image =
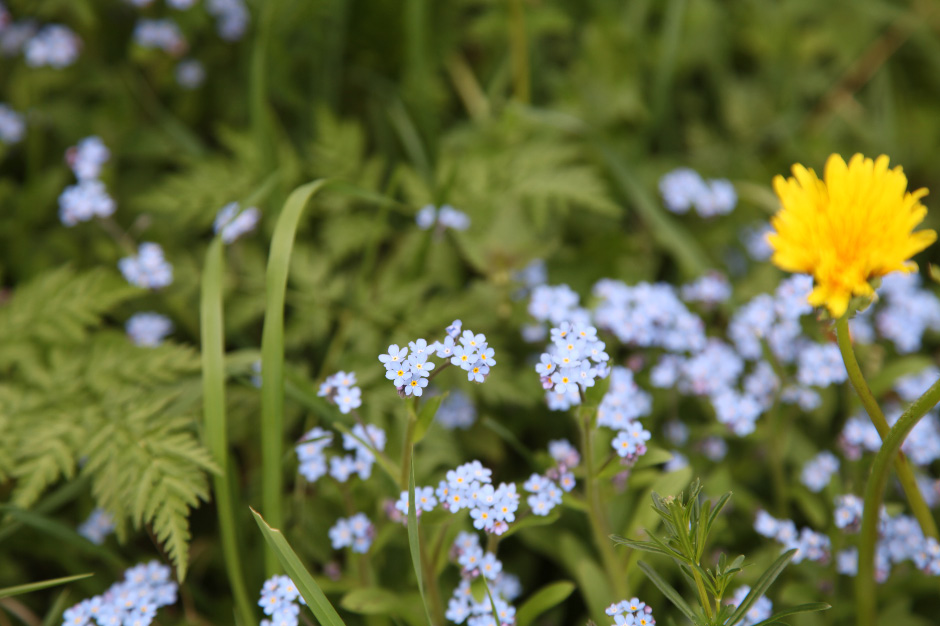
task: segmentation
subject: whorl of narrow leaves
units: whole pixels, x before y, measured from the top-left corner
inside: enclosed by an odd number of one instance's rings
[[[0,309],[0,343],[16,355],[0,357],[4,378],[0,388],[0,481],[12,482],[11,503],[27,509],[58,481],[88,475],[97,504],[114,515],[119,539],[126,537],[129,523],[133,528],[150,527],[177,567],[180,579],[185,575],[189,538],[188,518],[190,510],[208,497],[207,473],[214,470],[210,456],[197,439],[194,428],[200,399],[199,359],[192,349],[167,343],[157,348],[137,348],[119,331],[88,332],[100,323],[101,315],[136,291],[105,271],[76,275],[68,270],[61,270],[18,289],[7,306]],[[40,326],[32,329],[24,320],[32,316]]]

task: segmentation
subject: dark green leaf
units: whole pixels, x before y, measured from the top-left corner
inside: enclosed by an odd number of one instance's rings
[[[696,622],[696,616],[690,607],[676,590],[657,573],[653,568],[643,561],[639,561],[638,566],[647,576],[650,580],[663,594],[668,599],[690,620]]]
[[[564,601],[573,591],[576,587],[574,583],[567,581],[561,581],[545,586],[534,594],[520,606],[516,614],[516,626],[528,626],[539,616]]]

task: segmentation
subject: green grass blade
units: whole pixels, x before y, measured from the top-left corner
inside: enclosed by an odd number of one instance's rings
[[[82,574],[30,583],[22,585],[4,588],[0,589],[0,599],[19,595],[60,585],[90,577],[94,575],[93,573]]]
[[[317,621],[323,626],[345,626],[344,622],[336,611],[312,576],[303,565],[279,529],[271,528],[257,511],[250,509],[265,539],[287,574],[297,587]]]
[[[41,626],[60,626],[62,619],[62,615],[68,606],[68,602],[69,594],[68,589],[64,589],[58,594],[50,607],[49,607],[43,620]]]
[[[245,583],[240,557],[236,518],[233,496],[236,492],[228,462],[228,445],[226,420],[223,303],[224,248],[221,239],[216,237],[209,246],[202,279],[200,317],[200,327],[202,346],[203,409],[206,444],[220,472],[212,477],[223,552],[227,574],[235,602],[235,607],[240,623],[245,626],[257,623]]]
[[[410,467],[408,491],[408,524],[407,528],[410,552],[422,602],[429,625],[434,626],[424,589],[424,583],[421,562],[419,530],[415,502],[415,489],[414,462]],[[413,446],[408,452],[413,456]]]
[[[796,553],[798,549],[794,548],[785,552],[764,572],[745,597],[729,619],[728,624],[734,624],[742,619],[755,601],[766,593],[767,590],[787,565]]]
[[[677,591],[656,572],[653,568],[643,561],[639,561],[638,566],[647,576],[650,580],[663,594],[668,599],[693,623],[697,623],[697,619],[691,608]]]
[[[515,626],[529,626],[536,618],[564,601],[575,589],[576,585],[569,581],[561,581],[544,586],[523,603],[516,614]]]
[[[288,198],[277,220],[269,254],[266,278],[266,301],[262,340],[262,397],[261,420],[262,474],[262,504],[274,527],[282,526],[283,494],[283,479],[281,467],[283,453],[284,369],[284,316],[286,289],[291,254],[296,233],[301,215],[313,196],[329,183],[321,179],[301,186],[294,190]],[[277,573],[277,559],[272,550],[266,550],[265,555],[265,570],[268,577]]]

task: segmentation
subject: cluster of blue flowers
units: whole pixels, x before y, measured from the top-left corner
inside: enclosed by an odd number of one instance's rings
[[[632,370],[617,365],[611,371],[609,388],[597,410],[597,425],[619,431],[611,444],[625,465],[629,465],[646,452],[646,443],[652,435],[638,422],[639,418],[649,415],[652,407],[652,398],[634,382]]]
[[[25,132],[25,122],[23,116],[4,103],[0,103],[0,142],[10,144],[14,144],[20,142]]]
[[[97,508],[92,511],[87,520],[80,525],[77,529],[78,533],[93,543],[99,545],[103,544],[105,540],[115,529],[115,525],[112,516],[102,509]]]
[[[470,428],[476,422],[477,412],[475,406],[467,395],[459,390],[452,390],[443,400],[435,417],[436,421],[449,430]]]
[[[445,617],[457,625],[467,622],[467,626],[495,626],[499,624],[510,626],[515,623],[516,610],[510,603],[521,594],[521,587],[517,577],[503,571],[503,566],[493,553],[483,553],[477,534],[460,532],[451,548],[451,558],[461,566],[461,580],[449,600]],[[473,580],[482,575],[486,580],[493,597],[493,602],[485,595],[481,598],[475,598],[471,586]]]
[[[260,219],[260,211],[255,207],[251,207],[241,210],[238,202],[232,202],[221,208],[214,221],[214,233],[221,233],[221,238],[224,243],[230,244],[243,235],[253,231]]]
[[[493,349],[489,347],[484,334],[475,334],[469,330],[464,330],[461,335],[462,324],[460,320],[455,320],[446,330],[446,336],[443,342],[435,342],[429,345],[424,338],[409,342],[408,347],[402,348],[396,344],[390,345],[386,354],[379,355],[378,359],[382,362],[386,369],[386,378],[392,381],[401,397],[413,396],[418,397],[422,396],[436,364],[428,358],[433,355],[446,360],[444,365],[456,365],[466,372],[469,381],[481,383],[485,381],[492,366],[496,365]],[[459,338],[459,346],[454,342]]]
[[[652,608],[635,597],[628,600],[624,600],[610,605],[605,611],[607,615],[614,618],[614,626],[653,626],[656,622],[652,614]]]
[[[912,430],[902,445],[902,450],[914,465],[925,466],[940,458],[940,425],[935,411],[925,416]],[[846,457],[853,460],[860,458],[863,451],[876,452],[881,448],[881,437],[868,417],[863,413],[848,419],[838,439]],[[897,405],[889,405],[884,412],[889,425],[893,425],[903,412]]]
[[[124,580],[113,585],[101,595],[85,600],[66,610],[63,616],[63,626],[147,626],[152,623],[159,608],[174,604],[177,598],[178,585],[170,580],[170,568],[152,560],[149,564],[140,564],[125,571]]]
[[[139,245],[137,256],[125,257],[119,260],[118,266],[127,281],[134,286],[150,289],[157,289],[165,287],[171,284],[173,280],[173,266],[165,259],[162,247],[158,244],[150,242],[144,242]]]
[[[135,26],[133,37],[136,44],[143,48],[159,49],[174,56],[180,56],[186,52],[188,45],[177,23],[170,19],[140,19]]]
[[[677,214],[684,214],[693,208],[701,217],[708,218],[733,212],[737,202],[737,196],[733,185],[725,179],[715,179],[705,180],[694,170],[687,168],[678,168],[660,178],[659,186],[666,209]]]
[[[831,542],[828,536],[805,527],[798,531],[795,523],[791,520],[778,520],[770,515],[766,511],[760,510],[757,514],[754,527],[757,532],[763,536],[773,539],[779,543],[783,544],[782,552],[796,548],[797,551],[792,560],[793,563],[799,563],[806,560],[824,564],[829,562],[831,554]]]
[[[883,302],[875,316],[875,323],[879,333],[894,344],[896,350],[903,354],[920,350],[924,333],[928,330],[935,332],[940,331],[940,301],[934,293],[921,287],[921,279],[918,273],[908,274],[897,272],[883,277],[881,286],[877,291]]]
[[[562,322],[556,327],[551,329],[551,342],[546,353],[541,354],[539,363],[535,365],[535,370],[540,376],[542,386],[546,391],[546,400],[552,410],[563,410],[580,404],[582,392],[595,385],[595,379],[607,377],[609,356],[605,351],[605,344],[597,338],[597,329],[590,325],[574,324]]]
[[[328,533],[333,549],[351,548],[354,553],[367,553],[375,536],[375,527],[364,513],[358,513],[348,518],[341,518],[329,529]]]
[[[8,9],[0,1],[0,52],[9,57],[23,53],[26,64],[31,67],[49,67],[61,69],[75,63],[82,45],[80,38],[71,29],[59,24],[49,24],[41,26],[33,19],[14,20]]]
[[[563,492],[570,492],[576,485],[576,480],[572,470],[580,464],[580,455],[567,439],[551,440],[548,445],[549,454],[556,464],[543,474],[533,473],[523,485],[523,489],[530,494],[527,498],[527,503],[534,515],[547,516],[556,506],[561,504]]]
[[[597,326],[614,334],[622,344],[648,348],[658,347],[671,352],[698,352],[706,346],[705,323],[687,308],[677,295],[673,287],[664,283],[649,284],[643,281],[631,287],[622,282],[603,278],[594,285],[593,294],[600,300],[594,311],[594,318]]]
[[[289,577],[277,575],[265,581],[262,587],[259,604],[263,611],[270,619],[264,619],[260,622],[260,626],[299,626],[299,604],[306,604],[297,587]]]
[[[837,457],[832,453],[828,451],[821,452],[808,462],[804,466],[801,473],[801,482],[812,491],[817,493],[823,490],[830,482],[832,477],[839,469],[840,463]]]
[[[153,312],[142,312],[131,316],[126,323],[125,328],[127,335],[135,345],[147,347],[155,347],[160,345],[167,335],[174,331],[172,321],[166,316]]]
[[[875,553],[875,577],[878,582],[886,581],[894,565],[909,561],[926,574],[940,577],[940,544],[931,537],[925,537],[916,519],[906,515],[889,516],[882,507],[879,522],[879,536]],[[835,522],[837,527],[848,533],[854,533],[859,530],[863,511],[863,501],[852,494],[838,497],[836,501]],[[857,575],[858,559],[858,550],[854,546],[839,552],[836,556],[837,571],[841,574],[852,576]]]
[[[324,397],[337,406],[342,414],[347,414],[361,406],[361,390],[356,384],[356,373],[340,371],[329,377],[320,385],[317,396]]]
[[[731,285],[726,276],[717,272],[709,272],[693,282],[682,286],[680,290],[681,298],[687,302],[695,302],[710,306],[729,300],[732,292]]]
[[[496,488],[492,483],[491,470],[485,467],[479,461],[475,460],[447,472],[446,480],[440,481],[435,494],[442,507],[455,514],[464,509],[468,510],[475,528],[499,535],[508,530],[508,524],[515,521],[515,514],[518,509],[520,496],[514,483],[500,483]]]
[[[103,182],[99,178],[103,165],[110,159],[110,152],[98,136],[91,136],[83,139],[66,151],[66,161],[76,176],[78,183],[66,188],[59,197],[59,214],[61,222],[68,227],[99,217],[108,217],[114,213],[116,206],[114,201],[108,194]]]
[[[740,622],[741,626],[753,626],[768,619],[772,615],[773,606],[772,602],[765,596],[762,596],[754,602],[746,613],[744,619]],[[750,591],[750,586],[744,585],[737,589],[733,595],[727,602],[735,607],[739,606]]]
[[[432,205],[426,205],[420,209],[416,215],[416,222],[419,228],[423,230],[428,230],[436,226],[438,234],[448,228],[459,231],[464,231],[468,229],[470,225],[470,218],[464,213],[456,209],[449,205],[444,205],[438,208]]]
[[[182,57],[189,49],[189,44],[179,25],[174,19],[167,17],[157,19],[143,17],[138,20],[134,32],[134,43],[142,48],[161,50],[176,58]],[[205,4],[206,12],[215,19],[217,34],[226,41],[236,41],[243,37],[247,29],[250,17],[244,0],[207,0]],[[175,72],[178,84],[187,89],[193,89],[201,85],[205,77],[205,70],[201,62],[193,58],[185,58],[178,62]],[[171,8],[178,11],[190,10],[198,4],[198,0],[166,0],[166,4]],[[130,4],[142,10],[154,4],[154,0],[125,0]]]
[[[370,477],[375,461],[375,452],[384,451],[386,443],[386,432],[380,428],[370,424],[365,426],[357,424],[351,430],[351,434],[343,434],[343,448],[354,453],[327,457],[326,451],[333,442],[333,434],[317,426],[306,433],[295,449],[300,463],[298,471],[311,483],[315,482],[329,471],[330,476],[344,484],[354,474],[365,480]]]

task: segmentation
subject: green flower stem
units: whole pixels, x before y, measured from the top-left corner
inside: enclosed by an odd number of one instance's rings
[[[887,446],[886,438],[891,430],[860,369],[851,344],[848,325],[848,314],[841,317],[836,324],[838,343],[850,380],[879,434],[882,440],[882,451]],[[894,460],[896,472],[911,509],[925,535],[940,540],[937,526],[919,488],[908,460],[898,446]]]
[[[414,397],[414,402],[406,402],[408,410],[408,418],[403,445],[401,464],[400,486],[403,491],[407,491],[412,460],[412,445],[417,419],[417,405],[418,399]]]
[[[874,561],[878,530],[878,518],[888,477],[891,461],[896,458],[906,437],[923,416],[940,401],[940,379],[906,410],[884,438],[882,445],[874,460],[865,492],[858,566],[858,574],[856,578],[856,613],[858,626],[873,626],[875,622],[876,594],[874,575]]]
[[[713,615],[711,607],[711,603],[704,585],[704,582],[700,574],[696,568],[691,568],[699,597],[700,603],[704,610],[709,621],[713,620]]]
[[[608,515],[599,497],[596,482],[596,474],[594,464],[591,419],[588,411],[582,409],[581,414],[578,420],[581,431],[582,447],[582,455],[586,463],[586,475],[585,480],[588,515],[595,539],[608,580],[613,587],[617,597],[628,598],[625,572],[622,571],[613,547],[613,542],[609,539],[612,533],[609,527]]]
[[[444,609],[437,576],[435,570],[436,557],[430,560],[424,534],[419,523],[418,530],[418,543],[420,547],[420,565],[423,573],[430,610],[436,623],[444,624]],[[413,442],[415,429],[417,422],[417,413],[419,398],[413,397],[413,402],[406,402],[408,410],[408,421],[405,434],[401,464],[401,486],[403,491],[408,491],[414,450]]]

